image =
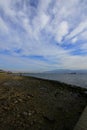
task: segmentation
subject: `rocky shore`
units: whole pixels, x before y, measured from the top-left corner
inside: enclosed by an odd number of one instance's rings
[[[82,112],[87,104],[87,90],[79,87],[73,86],[58,82],[54,81],[38,79],[38,78],[18,76],[11,74],[4,73],[0,73],[0,129],[3,130],[73,130],[73,129],[79,118]]]

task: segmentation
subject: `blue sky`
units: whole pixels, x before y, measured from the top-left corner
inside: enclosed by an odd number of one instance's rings
[[[87,0],[0,0],[0,68],[9,70],[18,71],[40,72],[42,71],[58,69],[87,69]]]

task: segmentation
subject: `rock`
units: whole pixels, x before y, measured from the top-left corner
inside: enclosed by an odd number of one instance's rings
[[[48,122],[53,123],[55,122],[55,118],[53,116],[49,115],[43,115],[43,118],[48,121]]]
[[[83,92],[86,94],[87,94],[87,91]]]
[[[20,102],[24,101],[20,98],[17,100]]]
[[[29,97],[34,97],[33,94],[27,94],[27,97],[31,98]]]
[[[28,115],[28,112],[23,112],[23,115],[26,116]]]
[[[26,97],[29,99],[31,99],[31,97],[29,96]]]
[[[30,116],[36,113],[35,112],[34,110],[32,111],[31,111],[27,114]]]
[[[7,111],[8,109],[9,111],[9,107],[3,107],[3,110]]]
[[[30,112],[27,114],[30,116],[33,114]]]
[[[36,112],[34,111],[30,111],[28,112],[23,112],[23,115],[26,116],[31,116]]]
[[[15,104],[19,102],[17,101],[16,99],[14,102]]]
[[[20,116],[20,114],[17,114],[18,119]]]
[[[36,123],[33,121],[29,123],[31,124],[29,125],[33,126],[32,125]]]

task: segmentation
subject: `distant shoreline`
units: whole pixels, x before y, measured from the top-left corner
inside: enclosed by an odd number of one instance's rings
[[[26,73],[22,73],[17,75],[30,76],[38,78],[50,80],[54,81],[58,81],[62,83],[70,84],[70,85],[79,87],[84,88],[86,88],[87,90],[87,78],[86,80],[87,74],[80,74],[82,73],[78,74],[66,74],[68,73],[61,74],[57,73],[59,74],[54,73],[56,74],[51,73],[53,74],[48,73],[50,74],[41,73],[33,74]]]
[[[32,78],[37,79],[43,81],[47,81],[57,83],[64,84],[69,87],[76,89],[81,89],[87,91],[87,88],[80,86],[66,83],[61,81],[50,79],[45,78],[36,76],[37,75],[32,75],[28,73],[16,73],[18,74],[12,73],[12,75],[16,75],[19,76]]]

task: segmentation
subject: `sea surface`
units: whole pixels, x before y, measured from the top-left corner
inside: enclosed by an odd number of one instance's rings
[[[48,74],[50,73],[39,73],[35,74],[25,74],[23,75],[37,77],[38,78],[47,79],[54,80],[69,84],[79,86],[85,88],[87,88],[87,73],[85,74],[78,74],[80,73],[76,74],[66,74],[68,73],[61,74],[57,73],[53,74],[55,73]]]

